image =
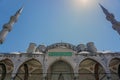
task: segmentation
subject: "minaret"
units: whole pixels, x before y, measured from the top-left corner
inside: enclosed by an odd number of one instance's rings
[[[3,28],[0,32],[0,43],[1,45],[4,41],[6,36],[7,36],[8,32],[10,32],[12,30],[12,26],[16,23],[23,9],[23,7],[22,7],[14,14],[16,15],[11,16],[9,22],[3,25]]]
[[[120,36],[120,22],[117,21],[112,13],[108,13],[110,12],[106,9],[100,4],[99,4],[103,11],[106,16],[106,19],[112,23],[112,28],[118,32]]]

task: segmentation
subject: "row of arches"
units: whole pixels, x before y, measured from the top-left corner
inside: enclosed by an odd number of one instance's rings
[[[14,80],[43,80],[43,74],[46,74],[46,80],[75,80],[76,77],[73,75],[76,75],[76,73],[74,73],[74,69],[72,67],[69,63],[62,60],[57,61],[55,62],[48,68],[47,73],[43,73],[43,67],[42,65],[38,60],[34,59],[29,60],[25,62],[21,65],[17,71],[17,73],[12,73],[14,68],[12,61],[8,59],[4,59],[6,60],[1,60],[0,63],[0,80],[9,80],[11,79],[11,75],[14,74],[15,74]],[[102,65],[98,62],[92,59],[86,59],[82,61],[79,65],[78,71],[77,76],[78,74],[78,80],[107,80],[108,78],[108,77],[105,70]],[[111,80],[116,80],[120,79],[120,59],[116,58],[115,58],[111,60],[109,67],[111,78]]]

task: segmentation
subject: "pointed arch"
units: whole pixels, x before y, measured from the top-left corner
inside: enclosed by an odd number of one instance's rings
[[[73,64],[71,63],[67,60],[63,58],[61,59],[59,59],[54,61],[49,64],[48,69],[54,64],[59,61],[62,61],[66,63],[72,67],[73,70]]]
[[[13,67],[13,62],[9,59],[6,58],[6,59],[1,60],[0,63],[0,74],[1,72],[0,80],[6,80],[11,78],[12,73],[14,66]]]
[[[107,77],[103,66],[97,61],[95,59],[87,58],[81,61],[81,63],[79,64],[79,72],[80,74],[79,74],[79,79],[81,79],[81,77],[83,78],[83,80],[86,80],[88,75],[92,80],[100,80],[100,79],[106,80]],[[81,76],[81,72],[83,74],[83,76]],[[84,70],[85,70],[85,71]],[[83,71],[84,71],[84,72]],[[91,72],[91,73],[90,72]]]
[[[34,80],[32,79],[39,80],[37,79],[42,80],[43,76],[42,72],[43,74],[42,65],[38,60],[34,59],[29,59],[31,60],[28,60],[22,63],[18,70],[16,75],[14,79],[17,80]]]
[[[109,66],[111,74],[111,78],[116,80],[119,79],[120,79],[120,58],[114,58],[110,60]]]
[[[48,71],[48,76],[47,74],[48,80],[59,80],[57,79],[62,80],[60,79],[68,80],[72,80],[73,78],[74,72],[72,66],[67,62],[63,60],[60,60],[56,61],[49,66]]]

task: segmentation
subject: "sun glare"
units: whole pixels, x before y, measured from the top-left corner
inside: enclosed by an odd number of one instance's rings
[[[82,3],[84,5],[89,4],[87,3],[91,0],[79,0],[81,4]]]
[[[97,0],[73,0],[74,6],[77,7],[82,7],[80,6],[88,8],[89,7],[93,6],[96,1]]]

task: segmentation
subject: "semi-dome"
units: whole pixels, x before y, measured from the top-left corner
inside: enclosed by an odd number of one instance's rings
[[[73,49],[71,50],[76,51],[76,46],[72,44],[68,43],[65,43],[61,42],[59,43],[55,43],[48,46],[47,47],[48,51],[50,49],[58,48],[56,47],[64,48]]]

